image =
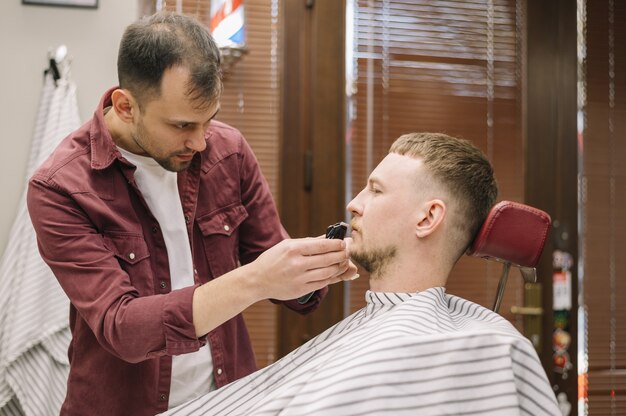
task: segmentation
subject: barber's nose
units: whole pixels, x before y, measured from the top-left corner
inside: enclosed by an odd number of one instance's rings
[[[187,148],[193,150],[197,152],[201,152],[206,148],[205,131],[200,129],[197,131],[195,131],[191,137],[189,137],[185,144]]]

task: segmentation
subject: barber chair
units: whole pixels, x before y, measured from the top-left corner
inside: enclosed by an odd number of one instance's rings
[[[516,202],[506,201],[501,201],[491,209],[486,219],[467,252],[468,255],[497,261],[503,263],[503,267],[494,304],[493,311],[498,312],[502,299],[511,266],[518,267],[526,283],[536,283],[536,266],[544,247],[551,222],[550,216],[545,212],[536,208]]]

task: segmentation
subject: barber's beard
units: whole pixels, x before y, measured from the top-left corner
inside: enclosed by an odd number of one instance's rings
[[[375,280],[383,277],[387,267],[395,257],[397,251],[395,246],[388,246],[383,248],[379,248],[367,249],[351,252],[351,258],[370,274],[370,279]]]
[[[147,133],[142,122],[138,123],[135,133],[130,134],[133,140],[148,156],[154,160],[165,169],[172,172],[179,172],[188,168],[191,162],[187,162],[175,163],[173,159],[174,154],[167,157],[159,157],[155,156],[151,149],[145,144],[149,141]]]

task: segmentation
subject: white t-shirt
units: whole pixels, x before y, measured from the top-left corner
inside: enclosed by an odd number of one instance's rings
[[[193,261],[177,183],[177,173],[166,170],[152,158],[136,155],[118,147],[122,155],[137,168],[134,175],[137,184],[150,210],[160,225],[167,250],[171,280],[171,289],[174,290],[194,285]],[[173,356],[170,392],[168,404],[170,408],[192,399],[203,395],[215,389],[212,371],[212,360],[209,344],[195,352]]]

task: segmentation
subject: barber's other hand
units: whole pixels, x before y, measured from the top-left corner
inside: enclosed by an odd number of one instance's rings
[[[250,282],[260,299],[271,298],[281,300],[295,299],[305,294],[322,288],[328,285],[352,278],[356,273],[356,266],[350,262],[345,241],[335,239],[313,238],[284,240],[265,252],[253,262],[245,266],[250,276]]]
[[[354,280],[361,276],[358,273],[358,269],[356,265],[349,259],[349,267],[342,275],[338,276],[339,280],[337,281]],[[346,249],[350,258],[350,246],[352,242],[352,238],[347,237],[343,240],[346,245]],[[336,283],[335,281],[331,283]]]

